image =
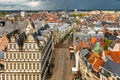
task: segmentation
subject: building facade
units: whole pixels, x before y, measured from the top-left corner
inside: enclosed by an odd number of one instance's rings
[[[54,33],[54,42],[55,44],[58,43],[63,39],[64,39],[67,34],[70,33],[71,29],[72,31],[72,26],[71,28],[70,24],[66,24],[68,23],[64,24],[63,24],[57,27]]]
[[[78,77],[83,79],[84,80],[120,80],[120,74],[119,76],[120,70],[119,71],[120,63],[120,59],[118,58],[120,55],[120,49],[117,48],[119,47],[115,47],[119,45],[119,42],[115,42],[111,40],[106,39],[102,40],[99,40],[99,37],[94,37],[94,40],[93,38],[88,40],[88,41],[85,42],[88,43],[89,43],[89,47],[85,46],[86,45],[81,43],[83,43],[83,41],[79,41],[79,43],[76,48],[76,50],[79,54],[79,60],[78,65],[79,63],[79,68],[80,74],[79,72]],[[108,47],[108,50],[105,50],[105,46],[107,46],[103,44],[105,40],[105,42],[107,41],[111,41],[111,43]],[[111,45],[113,46],[110,46]]]
[[[21,33],[17,32],[13,32],[10,34],[9,35],[8,39],[9,39],[7,47],[4,52],[4,67],[1,71],[0,78],[0,80],[46,80],[47,73],[49,72],[50,65],[52,54],[53,36],[52,32],[48,30],[43,27],[43,28],[36,31],[35,27],[32,26],[29,21],[29,23],[24,32]]]

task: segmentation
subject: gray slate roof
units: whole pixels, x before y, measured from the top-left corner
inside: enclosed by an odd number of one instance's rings
[[[0,36],[3,36],[5,28],[4,27],[0,27]]]
[[[4,52],[0,51],[0,59],[3,59],[4,57]]]
[[[108,59],[105,63],[103,67],[105,69],[116,75],[120,77],[120,64],[115,62],[116,61],[112,61],[111,59]]]

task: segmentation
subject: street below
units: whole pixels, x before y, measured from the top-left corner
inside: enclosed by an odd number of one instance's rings
[[[54,59],[54,64],[53,73],[50,79],[51,80],[72,80],[72,70],[71,70],[73,66],[73,60],[70,60],[70,55],[68,45],[68,40],[64,40],[66,41],[62,44],[56,45],[59,46],[55,48],[54,51],[54,55],[53,56],[55,60]]]

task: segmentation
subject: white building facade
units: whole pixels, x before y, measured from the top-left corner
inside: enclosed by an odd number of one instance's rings
[[[50,64],[52,56],[53,35],[51,31],[44,29],[44,30],[39,29],[36,33],[32,26],[27,26],[26,29],[27,31],[24,32],[19,34],[19,33],[15,32],[17,33],[14,32],[10,34],[10,37],[7,48],[5,49],[4,56],[4,69],[1,71],[0,76],[0,80],[46,80],[46,77],[50,67]]]

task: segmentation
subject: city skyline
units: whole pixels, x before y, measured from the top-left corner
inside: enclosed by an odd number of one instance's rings
[[[23,0],[17,1],[19,0],[11,0],[13,1],[9,0],[0,0],[0,10],[57,10],[64,9],[68,8],[69,10],[76,9],[86,9],[84,10],[88,9],[87,10],[91,9],[89,10],[94,9],[102,9],[100,10],[107,9],[120,9],[120,5],[119,7],[120,1],[118,0],[91,0],[93,1],[87,0]]]

